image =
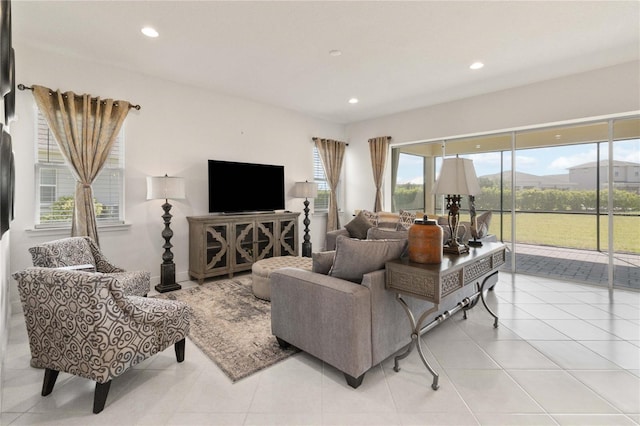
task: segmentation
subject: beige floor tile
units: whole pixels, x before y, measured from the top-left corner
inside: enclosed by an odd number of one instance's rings
[[[473,413],[543,413],[542,407],[534,400],[503,370],[448,370],[447,374],[462,397]]]
[[[572,341],[530,341],[529,343],[555,363],[565,369],[619,369],[620,367],[612,362],[601,356],[578,342]]]
[[[565,414],[556,414],[552,417],[562,426],[630,426],[637,426],[638,423],[627,416],[619,414],[589,415]]]
[[[508,372],[524,389],[530,395],[549,413],[587,413],[592,414],[615,413],[619,411],[588,387],[566,372],[562,371],[524,370],[509,370]]]
[[[588,386],[595,392],[601,396],[621,411],[628,414],[640,413],[640,378],[632,373],[622,370],[605,371],[605,370],[590,371],[582,370],[574,370],[569,373]]]
[[[521,414],[499,413],[477,413],[476,416],[482,426],[540,426],[555,425],[557,424],[550,415],[543,414]]]
[[[29,367],[29,349],[22,315],[12,315],[3,371],[1,425],[9,425],[297,425],[347,424],[386,425],[544,425],[548,424],[611,425],[640,424],[639,398],[630,388],[640,390],[640,337],[635,335],[640,326],[640,294],[615,291],[611,304],[606,290],[544,278],[501,273],[495,291],[486,293],[488,305],[500,316],[500,327],[493,329],[493,319],[480,303],[470,311],[466,321],[460,312],[425,335],[423,339],[427,359],[440,376],[438,391],[431,389],[432,378],[415,351],[402,361],[399,373],[393,370],[393,356],[368,371],[359,389],[348,387],[341,372],[308,354],[300,353],[258,373],[234,383],[188,339],[185,363],[176,363],[172,347],[114,380],[104,411],[98,415],[91,413],[94,385],[91,381],[61,373],[52,394],[47,397],[40,396],[44,371]],[[619,340],[575,340],[579,338],[608,338],[607,332]]]
[[[604,330],[589,323],[585,320],[577,319],[545,319],[544,322],[574,340],[619,340],[620,338]]]
[[[491,358],[495,361],[504,369],[559,369],[559,366],[544,355],[528,342],[524,341],[508,341],[486,341],[480,342],[480,346],[486,351]]]

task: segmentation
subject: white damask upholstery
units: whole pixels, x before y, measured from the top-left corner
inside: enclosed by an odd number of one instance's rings
[[[97,272],[112,275],[122,282],[126,295],[146,296],[150,289],[150,273],[145,271],[126,271],[110,263],[100,250],[95,242],[89,237],[71,237],[40,244],[29,248],[32,258],[33,266],[37,267],[56,268],[90,264],[95,266]]]
[[[30,268],[12,275],[17,281],[27,329],[32,360],[32,366],[46,369],[42,392],[43,397],[52,392],[59,371],[96,381],[93,413],[99,413],[104,407],[111,380],[135,365],[174,344],[178,363],[184,359],[185,339],[189,332],[191,308],[183,302],[146,298],[137,296],[126,296],[121,282],[108,274],[91,273],[50,268]]]

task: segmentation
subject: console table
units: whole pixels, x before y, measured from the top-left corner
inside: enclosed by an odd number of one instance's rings
[[[498,268],[505,263],[505,254],[506,246],[501,243],[489,242],[480,247],[470,247],[469,253],[460,255],[444,254],[442,264],[425,264],[415,263],[403,258],[386,262],[386,288],[396,293],[396,298],[408,316],[411,326],[411,342],[405,351],[395,357],[394,371],[400,371],[399,361],[407,357],[415,345],[422,361],[433,377],[432,389],[438,390],[438,374],[427,361],[422,349],[420,336],[462,309],[466,320],[466,311],[474,307],[480,299],[485,308],[494,318],[494,327],[498,327],[498,317],[487,305],[484,296],[485,285],[489,279],[498,273]],[[443,313],[424,326],[422,324],[428,316],[438,311],[441,299],[460,290],[464,287],[472,284],[476,286],[474,294],[464,298],[453,308]],[[432,302],[434,306],[422,313],[417,320],[402,296],[419,298]]]
[[[235,272],[250,270],[253,263],[259,260],[276,256],[298,256],[298,217],[300,213],[287,212],[283,213],[270,213],[196,216],[187,217],[189,225],[189,275],[202,284],[205,278],[227,274],[232,277]]]

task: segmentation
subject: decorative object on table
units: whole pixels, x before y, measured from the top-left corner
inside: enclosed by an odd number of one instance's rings
[[[482,242],[478,240],[480,238],[479,234],[478,225],[475,206],[475,195],[470,195],[468,196],[470,215],[470,231],[472,238],[473,236],[473,241],[468,241],[468,245],[471,247],[482,247]]]
[[[302,257],[311,257],[312,249],[312,244],[310,240],[309,229],[310,220],[309,219],[309,203],[308,198],[315,198],[317,194],[317,184],[313,182],[304,181],[306,182],[296,182],[293,191],[293,196],[297,198],[305,198],[304,205],[304,209],[305,217],[302,223],[305,225],[304,234],[304,240],[302,244]]]
[[[475,195],[481,192],[480,188],[473,164],[472,160],[458,157],[453,158],[444,158],[440,173],[433,191],[436,194],[442,194],[446,195],[448,214],[448,225],[450,232],[451,238],[444,246],[443,252],[457,254],[467,253],[470,248],[458,241],[458,232],[460,201],[462,195]]]
[[[442,262],[443,250],[443,233],[442,228],[438,225],[436,220],[430,220],[425,216],[423,220],[416,220],[413,225],[409,228],[408,235],[408,247],[409,259],[413,262],[427,264],[436,264]]]
[[[172,216],[170,213],[171,205],[168,201],[170,199],[176,200],[185,198],[185,186],[184,179],[180,177],[170,177],[165,174],[165,176],[147,177],[147,200],[156,199],[164,199],[165,203],[161,206],[165,213],[161,216],[164,220],[165,227],[161,234],[166,243],[163,245],[164,251],[162,258],[160,283],[154,287],[159,293],[181,289],[181,286],[175,282],[175,265],[173,261],[172,245],[169,240],[173,237],[173,232],[170,228],[170,224]]]

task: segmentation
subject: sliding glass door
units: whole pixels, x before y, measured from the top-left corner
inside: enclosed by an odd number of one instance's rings
[[[430,214],[446,214],[443,208],[443,197],[432,195],[431,189],[439,172],[442,158],[456,155],[472,159],[482,191],[476,198],[476,212],[492,211],[492,219],[489,232],[514,249],[514,271],[553,276],[606,286],[639,287],[640,253],[640,119],[636,117],[510,132],[467,138],[455,138],[393,147],[393,155],[404,160],[395,162],[392,171],[393,176],[407,176],[409,160],[422,165],[425,171],[422,189],[424,204],[396,203],[409,209],[423,209]],[[396,202],[403,197],[402,191],[409,187],[410,179],[402,177],[397,182],[405,182],[392,191]],[[468,202],[463,198],[461,221],[468,220]],[[418,184],[419,178],[413,177],[413,182]]]

